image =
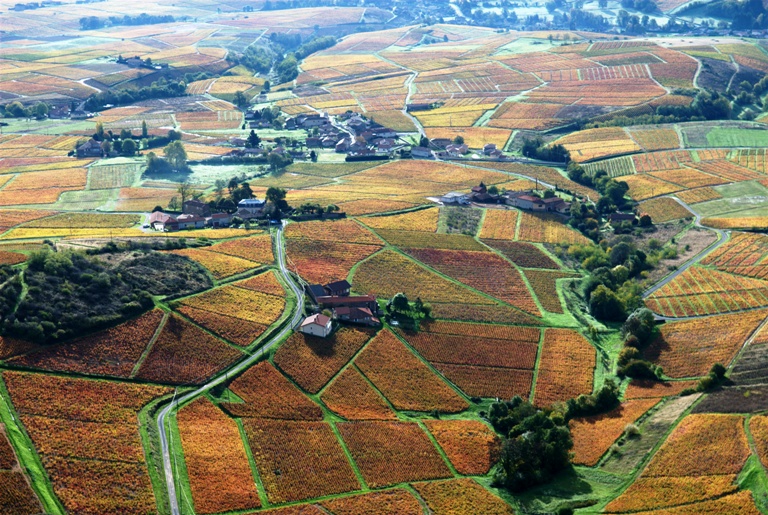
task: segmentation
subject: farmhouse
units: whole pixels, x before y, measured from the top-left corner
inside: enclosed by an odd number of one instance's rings
[[[251,217],[260,215],[266,203],[264,200],[254,199],[243,199],[238,202],[238,215],[240,215],[240,211],[247,213]]]
[[[348,151],[350,147],[351,141],[349,138],[343,138],[336,143],[335,148],[335,152],[340,153],[344,153]]]
[[[457,204],[464,205],[469,204],[469,200],[468,195],[460,192],[449,192],[442,196],[440,199],[443,204]]]
[[[332,322],[331,318],[322,314],[314,314],[304,319],[299,329],[302,333],[323,338],[328,336],[332,331]]]
[[[183,214],[177,217],[178,226],[180,230],[187,229],[200,228],[204,228],[206,224],[206,220],[202,217],[197,215],[191,214]]]
[[[349,296],[351,288],[351,284],[346,280],[340,280],[325,285],[324,289],[327,293],[327,295],[334,296]]]
[[[305,289],[314,304],[319,304],[318,299],[324,297],[328,295],[323,286],[318,284],[313,284],[311,285],[309,284],[305,286]]]
[[[182,208],[183,214],[188,214],[195,215],[206,218],[211,216],[211,210],[209,206],[205,203],[195,199],[184,201]]]
[[[411,150],[411,154],[413,158],[418,159],[433,159],[434,155],[432,151],[428,148],[424,147],[413,147]]]
[[[452,145],[452,140],[448,138],[433,138],[430,142],[430,143],[434,148],[441,149],[447,149],[448,145]]]
[[[378,313],[378,305],[375,297],[368,295],[364,296],[347,296],[343,297],[323,296],[317,298],[318,303],[321,308],[336,309],[342,307],[367,308],[373,313]]]
[[[483,153],[490,156],[493,152],[497,151],[497,147],[496,144],[490,143],[484,145],[483,149]]]
[[[446,153],[451,157],[459,157],[467,153],[469,149],[467,145],[465,144],[458,145],[454,144],[450,144],[445,147]]]
[[[633,222],[636,220],[636,215],[633,213],[613,213],[609,215],[609,223],[618,223],[626,221]]]
[[[555,212],[565,214],[569,213],[571,204],[558,197],[553,197],[544,199],[531,195],[529,191],[527,194],[509,197],[507,203],[521,209],[537,211]]]
[[[90,139],[89,141],[82,145],[77,148],[76,152],[77,158],[102,157],[102,149],[100,143],[94,139]]]
[[[481,182],[479,185],[472,188],[470,196],[471,200],[475,202],[485,203],[492,202],[496,200],[495,196],[488,193],[487,188],[484,183]]]
[[[231,215],[227,213],[215,213],[210,216],[206,218],[206,225],[212,227],[217,228],[228,227],[231,223]]]
[[[179,226],[176,218],[160,211],[156,211],[151,214],[149,224],[154,230],[168,232],[178,230]]]
[[[348,307],[340,307],[333,310],[334,317],[340,321],[375,326],[380,324],[379,319],[374,316],[370,309],[366,308]]]

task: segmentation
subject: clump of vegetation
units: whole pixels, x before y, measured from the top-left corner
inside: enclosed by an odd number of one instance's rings
[[[663,374],[663,370],[658,366],[642,358],[641,350],[650,343],[655,335],[655,321],[653,313],[648,308],[641,308],[631,314],[621,328],[624,339],[624,347],[620,353],[617,362],[618,369],[616,374],[620,377],[629,377],[635,379],[641,379],[658,380]]]
[[[544,161],[563,163],[570,163],[570,154],[564,146],[560,144],[550,145],[546,145],[541,137],[525,140],[521,149],[523,156]]]
[[[27,286],[27,292],[14,312],[3,312],[0,316],[4,321],[2,329],[3,333],[38,343],[51,343],[64,340],[81,333],[114,324],[151,308],[155,305],[150,294],[127,281],[122,275],[96,258],[88,256],[83,252],[68,251],[62,252],[40,251],[30,255],[23,279]]]
[[[565,419],[569,420],[573,418],[589,416],[607,412],[616,408],[620,403],[619,399],[620,395],[618,386],[613,380],[607,380],[603,386],[596,392],[589,395],[583,394],[574,399],[569,399],[566,403]]]
[[[396,319],[402,325],[407,328],[414,330],[418,330],[419,322],[423,319],[427,319],[431,317],[432,308],[430,304],[424,302],[419,298],[412,302],[407,297],[404,293],[400,292],[392,297],[386,304],[386,311],[390,318]]]
[[[500,457],[499,467],[494,477],[494,484],[516,492],[550,481],[557,474],[570,467],[569,451],[573,448],[573,443],[566,419],[558,412],[536,408],[530,403],[517,396],[508,402],[497,402],[490,406],[489,419],[496,431],[505,436]]]
[[[708,374],[699,380],[695,388],[684,389],[681,393],[681,395],[690,395],[694,393],[699,393],[710,392],[719,388],[721,385],[727,381],[726,374],[727,370],[724,365],[716,362],[711,368]]]
[[[584,297],[588,302],[591,313],[596,319],[621,322],[625,320],[628,313],[642,306],[641,288],[635,279],[649,267],[646,261],[647,255],[636,247],[630,237],[623,237],[612,246],[605,242],[600,245],[571,245],[567,252],[568,256],[577,259],[586,270],[592,273],[584,280],[582,288]]]

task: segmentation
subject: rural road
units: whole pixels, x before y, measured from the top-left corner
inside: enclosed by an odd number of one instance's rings
[[[689,211],[695,215],[694,225],[699,228],[715,231],[718,236],[718,240],[697,254],[676,270],[652,286],[643,293],[643,299],[648,297],[661,288],[673,280],[690,267],[698,262],[710,253],[727,241],[728,233],[722,230],[704,226],[700,224],[701,215],[687,204],[676,197],[668,197],[673,199]],[[676,321],[679,318],[669,318]],[[693,319],[698,317],[689,317]]]
[[[288,325],[275,335],[260,348],[260,352],[256,353],[223,372],[206,384],[174,400],[161,410],[157,417],[157,427],[160,437],[164,476],[169,497],[170,511],[172,515],[180,515],[176,486],[169,449],[168,436],[165,429],[165,422],[169,414],[181,404],[188,402],[227,380],[227,378],[235,376],[248,368],[261,358],[263,354],[283,339],[301,320],[304,293],[302,288],[295,283],[286,266],[285,250],[282,239],[283,226],[275,231],[274,238],[277,262],[280,273],[297,298],[296,309]]]

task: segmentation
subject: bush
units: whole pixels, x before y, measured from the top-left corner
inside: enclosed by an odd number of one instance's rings
[[[581,417],[603,413],[611,410],[617,407],[620,403],[619,398],[620,392],[617,384],[611,380],[607,380],[605,384],[595,393],[590,395],[581,395],[575,399],[571,399],[566,402],[566,409],[565,418],[569,420],[576,417]]]
[[[625,365],[618,370],[617,375],[620,377],[629,377],[635,379],[641,379],[658,380],[661,375],[661,368],[647,361],[639,359],[632,359]]]
[[[627,438],[638,438],[641,436],[641,432],[639,428],[634,424],[630,423],[625,427],[624,432],[624,436]]]

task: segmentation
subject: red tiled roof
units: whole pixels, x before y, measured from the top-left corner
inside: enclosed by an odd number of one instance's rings
[[[334,297],[328,296],[322,297],[318,297],[317,301],[322,304],[332,305],[335,304],[346,304],[363,303],[374,302],[376,301],[375,297],[367,295],[368,296],[362,296]]]
[[[310,325],[318,325],[322,327],[326,327],[328,323],[329,323],[331,319],[325,315],[321,314],[316,314],[308,317],[302,322],[301,327],[304,327]]]

